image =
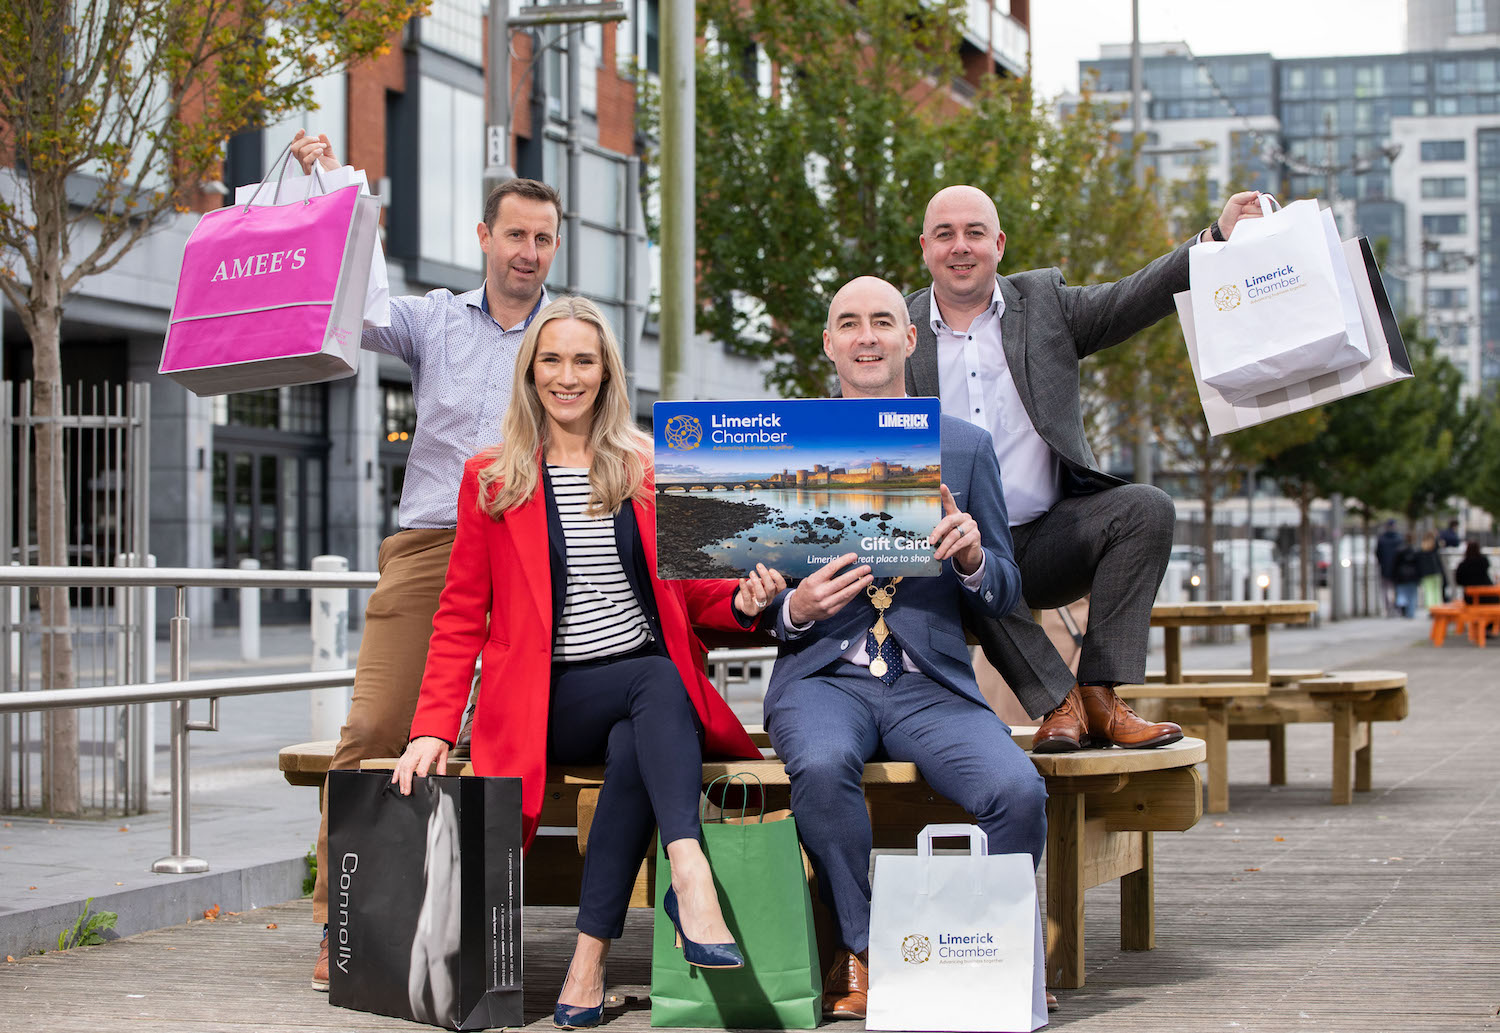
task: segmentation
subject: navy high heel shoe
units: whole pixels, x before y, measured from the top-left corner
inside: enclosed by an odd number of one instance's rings
[[[604,1002],[607,998],[607,972],[604,977],[604,989],[600,1005],[593,1007],[566,1005],[559,1001],[555,1006],[553,1021],[554,1027],[560,1030],[573,1030],[594,1028],[601,1024]]]
[[[735,943],[701,944],[686,937],[683,933],[679,915],[678,902],[675,888],[669,887],[663,898],[663,909],[676,931],[675,945],[683,950],[684,958],[687,963],[698,967],[716,969],[735,969],[743,967],[746,962]]]

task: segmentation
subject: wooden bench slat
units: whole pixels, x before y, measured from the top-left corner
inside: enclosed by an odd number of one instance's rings
[[[1163,682],[1132,685],[1117,685],[1114,692],[1123,699],[1227,699],[1237,697],[1261,696],[1268,695],[1270,684],[1253,681],[1199,681],[1172,683]]]
[[[1250,668],[1199,668],[1195,669],[1184,669],[1180,674],[1183,683],[1204,682],[1254,682],[1253,673]],[[1320,668],[1274,668],[1269,668],[1269,679],[1272,687],[1292,684],[1307,679],[1321,676],[1326,672]],[[1165,681],[1165,670],[1148,669],[1144,680],[1148,685]]]

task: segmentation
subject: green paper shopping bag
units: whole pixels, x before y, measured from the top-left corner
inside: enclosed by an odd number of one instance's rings
[[[712,970],[689,966],[674,943],[675,931],[659,905],[670,884],[670,865],[663,848],[658,844],[655,897],[658,902],[652,948],[651,1025],[657,1027],[780,1029],[813,1029],[820,1020],[821,988],[817,970],[818,956],[807,877],[795,824],[790,812],[753,813],[702,822],[703,849],[712,867],[725,920],[747,961],[744,969]]]

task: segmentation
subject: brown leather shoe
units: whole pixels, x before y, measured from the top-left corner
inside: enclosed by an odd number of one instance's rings
[[[1048,713],[1033,737],[1032,753],[1055,753],[1076,751],[1083,745],[1082,741],[1088,731],[1088,724],[1078,686],[1074,686],[1056,708]]]
[[[1181,726],[1171,722],[1150,723],[1140,718],[1109,686],[1083,685],[1079,689],[1087,719],[1086,745],[1093,746],[1115,745],[1125,748],[1146,748],[1157,747],[1177,741],[1183,737]]]
[[[328,936],[325,934],[322,939],[318,955],[311,981],[311,987],[315,990],[328,993],[329,985],[329,971],[330,965]]]
[[[868,988],[867,951],[856,954],[841,947],[825,980],[822,1003],[824,1017],[843,1019],[864,1019],[866,1015]]]

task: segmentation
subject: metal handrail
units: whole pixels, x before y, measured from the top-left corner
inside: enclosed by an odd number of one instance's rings
[[[325,688],[340,688],[352,685],[353,671],[316,671],[306,675],[256,676],[189,681],[189,620],[186,607],[187,588],[206,587],[336,589],[373,588],[379,579],[376,572],[257,571],[217,569],[132,567],[0,566],[0,586],[35,587],[164,587],[174,589],[174,613],[169,622],[169,682],[117,686],[35,690],[0,694],[0,714],[117,703],[167,701],[171,703],[170,783],[172,853],[152,863],[154,873],[183,874],[208,871],[207,861],[190,855],[190,792],[188,734],[193,731],[216,731],[218,726],[218,700],[220,696]],[[190,721],[188,700],[200,698],[211,701],[208,722]]]
[[[230,677],[107,686],[0,693],[0,714],[140,703],[185,701],[278,692],[351,687],[354,679],[354,668],[333,671]]]
[[[378,581],[378,572],[325,572],[282,570],[201,569],[193,568],[137,567],[4,566],[0,566],[0,585],[30,587],[159,587],[178,588],[201,587],[260,588],[374,588]]]

